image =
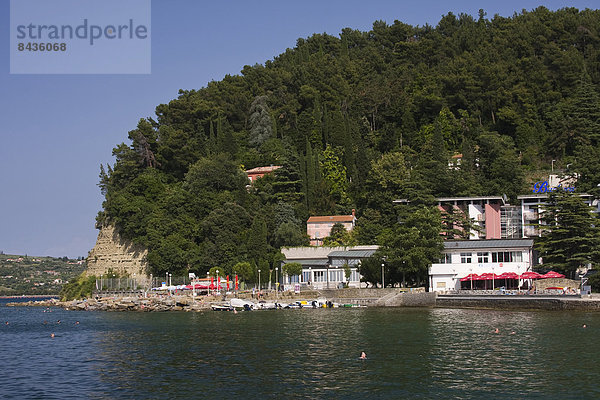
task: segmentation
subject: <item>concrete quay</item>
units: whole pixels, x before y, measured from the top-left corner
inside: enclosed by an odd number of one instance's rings
[[[486,309],[511,310],[539,310],[554,311],[569,310],[592,311],[600,311],[600,297],[594,296],[564,295],[551,296],[537,295],[502,296],[496,295],[487,296],[482,294],[481,296],[475,295],[466,296],[460,295],[438,295],[436,301],[435,307],[444,308],[463,308]]]

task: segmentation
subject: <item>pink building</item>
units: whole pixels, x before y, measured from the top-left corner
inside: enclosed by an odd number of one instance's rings
[[[310,244],[313,246],[317,246],[322,245],[324,238],[329,236],[332,228],[334,224],[338,223],[342,224],[347,231],[351,231],[354,227],[356,223],[355,210],[353,210],[351,215],[327,216],[313,216],[308,219],[307,224],[307,233],[310,238]]]
[[[271,173],[277,169],[281,168],[281,166],[276,166],[270,165],[272,166],[261,167],[257,167],[246,171],[246,175],[247,174],[250,181],[253,182],[257,179],[262,177],[267,174]]]

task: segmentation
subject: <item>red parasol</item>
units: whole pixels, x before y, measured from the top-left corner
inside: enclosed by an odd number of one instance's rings
[[[566,276],[564,275],[554,271],[549,271],[549,272],[540,277],[545,279],[548,278],[563,278]]]
[[[527,271],[525,272],[518,277],[521,279],[537,279],[542,278],[542,274],[541,276],[539,273],[531,271]]]
[[[497,276],[497,279],[517,279],[520,277],[514,272],[505,272]]]
[[[460,279],[461,282],[466,281],[476,280],[480,280],[480,277],[476,274],[470,274]]]

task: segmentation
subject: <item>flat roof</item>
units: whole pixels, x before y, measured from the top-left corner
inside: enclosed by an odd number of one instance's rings
[[[543,193],[541,194],[533,194],[517,196],[518,201],[519,200],[524,199],[545,199],[549,198],[547,193]],[[592,195],[585,193],[577,193],[578,196],[583,197],[592,197]]]
[[[327,265],[328,261],[328,259],[327,258],[319,259],[298,259],[290,258],[292,259],[283,260],[284,265],[285,264],[295,262],[299,263],[303,265],[313,265],[322,266]]]
[[[533,239],[488,239],[486,240],[462,240],[448,241],[444,242],[444,246],[445,250],[466,249],[486,249],[495,248],[499,249],[508,248],[524,247],[529,248],[533,246]]]
[[[328,254],[328,257],[343,258],[367,258],[371,256],[375,253],[376,250],[358,250],[353,251],[351,250],[349,251],[334,251]]]
[[[447,201],[467,201],[488,200],[498,200],[504,202],[504,200],[502,196],[478,196],[474,197],[457,197],[439,198],[435,199],[440,202]]]
[[[500,201],[504,203],[505,202],[503,196],[476,196],[472,197],[456,197],[440,198],[436,198],[436,201],[440,202],[455,201],[471,201],[492,200],[496,200]],[[391,201],[394,203],[410,203],[409,199],[398,199]]]

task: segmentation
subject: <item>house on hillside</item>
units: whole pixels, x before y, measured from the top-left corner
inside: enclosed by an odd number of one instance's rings
[[[355,210],[353,210],[351,215],[321,216],[313,216],[308,219],[307,224],[307,234],[310,239],[310,244],[313,246],[319,246],[323,244],[323,239],[329,236],[332,228],[334,224],[338,223],[342,224],[347,231],[351,231],[356,224]]]
[[[269,174],[278,169],[282,167],[281,166],[277,166],[271,165],[272,166],[258,167],[248,170],[245,171],[248,176],[249,181],[252,183],[256,181],[256,179],[260,178],[267,174]]]

